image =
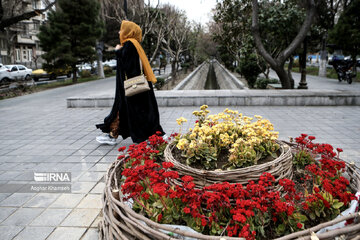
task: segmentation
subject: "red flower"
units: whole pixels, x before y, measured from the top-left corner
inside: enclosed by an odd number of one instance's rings
[[[337,148],[335,149],[339,152],[343,152],[343,149],[339,148]]]
[[[189,182],[193,181],[193,177],[186,175],[181,178],[181,180],[185,182]]]
[[[311,140],[311,141],[317,139],[313,136],[309,136],[308,139]]]
[[[201,224],[202,226],[206,226],[207,224],[207,222],[205,218],[201,218]]]
[[[162,164],[163,168],[168,169],[166,168],[170,168],[174,166],[174,164],[170,162],[163,162]]]
[[[186,207],[185,206],[183,210],[185,214],[186,212],[187,214],[190,213],[190,208]]]
[[[160,222],[161,221],[163,216],[161,215],[163,214],[159,214],[157,218],[157,221]]]
[[[116,158],[119,160],[124,158],[126,156],[122,155],[120,155]]]
[[[121,147],[117,150],[120,152],[125,150],[126,148],[126,146],[122,146],[124,147]]]
[[[299,223],[297,223],[297,226],[300,230],[303,226],[303,224]]]
[[[149,200],[147,199],[151,196],[149,194],[145,192],[145,193],[142,194],[142,196],[145,200]]]
[[[315,193],[319,193],[320,191],[321,190],[317,187],[314,187],[314,189]]]

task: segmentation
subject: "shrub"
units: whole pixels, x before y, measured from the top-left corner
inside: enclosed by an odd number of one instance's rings
[[[80,72],[80,77],[83,78],[87,78],[91,76],[91,72],[88,70],[84,70]]]
[[[241,59],[238,67],[237,72],[244,76],[247,81],[250,88],[254,88],[254,87],[257,77],[261,72],[262,71],[258,64],[258,62],[255,54],[250,54],[250,55]]]
[[[266,89],[267,85],[273,83],[278,83],[280,82],[276,79],[269,79],[261,77],[257,79],[255,84],[255,88],[260,89]]]
[[[157,80],[157,81],[154,86],[155,86],[155,88],[159,90],[160,89],[162,88],[165,83],[165,79],[163,78],[158,77]]]
[[[104,69],[103,67],[104,71],[104,74],[111,74],[113,70],[112,69],[112,68],[107,65],[104,65]]]

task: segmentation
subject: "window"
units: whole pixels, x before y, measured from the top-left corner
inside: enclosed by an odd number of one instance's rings
[[[19,71],[21,71],[25,70],[25,67],[21,65],[18,66]]]
[[[36,0],[32,0],[32,6],[34,9],[38,9],[38,1]]]
[[[20,62],[20,49],[16,49],[15,52],[15,60],[16,62]]]
[[[23,61],[27,61],[28,57],[27,50],[23,50],[23,54],[22,59]]]
[[[12,66],[11,72],[14,72],[18,70],[16,66],[14,66],[13,68]]]
[[[6,40],[4,39],[0,39],[0,48],[2,49],[6,49]]]
[[[29,48],[28,51],[28,61],[31,61],[32,60],[33,52],[31,48]]]
[[[36,20],[33,20],[33,30],[38,31],[39,31],[40,27],[40,21]]]

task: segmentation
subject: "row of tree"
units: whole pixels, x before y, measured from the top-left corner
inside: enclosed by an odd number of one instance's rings
[[[41,46],[46,53],[42,57],[54,67],[68,65],[72,67],[74,81],[76,81],[76,65],[82,62],[92,62],[95,58],[95,46],[96,42],[104,43],[107,46],[114,46],[119,43],[119,37],[118,32],[123,19],[131,20],[139,24],[143,32],[143,40],[142,44],[151,62],[161,53],[170,57],[171,61],[171,75],[175,77],[180,64],[191,64],[185,61],[191,61],[196,64],[206,57],[198,47],[198,37],[205,33],[200,25],[191,25],[183,12],[168,4],[160,6],[159,2],[155,6],[150,4],[150,0],[146,3],[136,0],[127,0],[128,7],[126,12],[123,5],[125,1],[103,0],[79,0],[75,1],[69,0],[57,0],[56,11],[51,11],[48,16],[48,23],[40,27],[40,32],[39,37]],[[114,57],[113,51],[104,56],[110,59]],[[102,54],[101,50],[98,54]],[[102,60],[100,56],[99,62]]]
[[[332,43],[351,56],[354,61],[359,53],[360,33],[359,8],[360,0],[308,0],[304,1],[292,0],[264,0],[260,2],[256,0],[223,0],[217,4],[214,15],[214,22],[211,27],[213,35],[219,45],[220,57],[228,68],[234,68],[233,62],[240,63],[240,72],[250,73],[248,79],[250,85],[254,85],[254,79],[250,77],[258,72],[253,69],[260,69],[266,76],[270,67],[277,73],[283,88],[294,88],[294,83],[291,72],[295,55],[300,55],[301,68],[306,68],[306,51],[326,50],[326,42]],[[287,72],[284,68],[285,62],[289,62]],[[321,61],[326,61],[325,56]],[[252,66],[249,61],[253,62]]]
[[[359,14],[360,0],[309,0],[303,1],[291,0],[223,0],[218,2],[213,12],[213,19],[206,28],[196,23],[190,23],[183,12],[171,5],[150,4],[150,0],[87,0],[43,0],[43,8],[28,12],[14,11],[18,5],[9,4],[9,0],[0,0],[0,32],[15,23],[50,9],[47,23],[41,27],[39,37],[42,49],[46,52],[43,57],[51,66],[70,65],[76,82],[76,65],[83,62],[92,62],[98,54],[98,61],[102,61],[102,53],[107,58],[113,58],[113,53],[105,53],[103,46],[114,46],[119,43],[118,32],[123,19],[131,20],[139,24],[143,31],[143,40],[142,44],[151,62],[160,54],[170,56],[173,76],[175,77],[179,66],[195,65],[210,57],[215,57],[219,59],[230,69],[238,68],[247,79],[251,86],[254,82],[254,77],[258,72],[262,72],[267,76],[270,68],[274,69],[278,75],[283,88],[294,88],[294,83],[291,74],[295,54],[300,56],[300,62],[305,63],[307,47],[309,51],[325,50],[327,42],[333,43],[344,50],[346,54],[350,54],[354,60],[359,53],[360,33]],[[287,71],[284,68],[285,62],[289,62]],[[11,5],[12,9],[5,9]],[[306,68],[304,63],[301,67]]]

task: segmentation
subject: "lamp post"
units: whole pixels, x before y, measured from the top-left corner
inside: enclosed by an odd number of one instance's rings
[[[300,62],[301,72],[301,78],[299,84],[298,89],[308,89],[307,83],[306,80],[306,64],[307,56],[306,58],[307,52],[307,47],[308,37],[310,36],[310,32],[309,31],[305,38],[303,42],[303,50],[302,57]]]
[[[128,19],[127,8],[127,0],[124,0],[124,9],[125,15],[125,19]]]

